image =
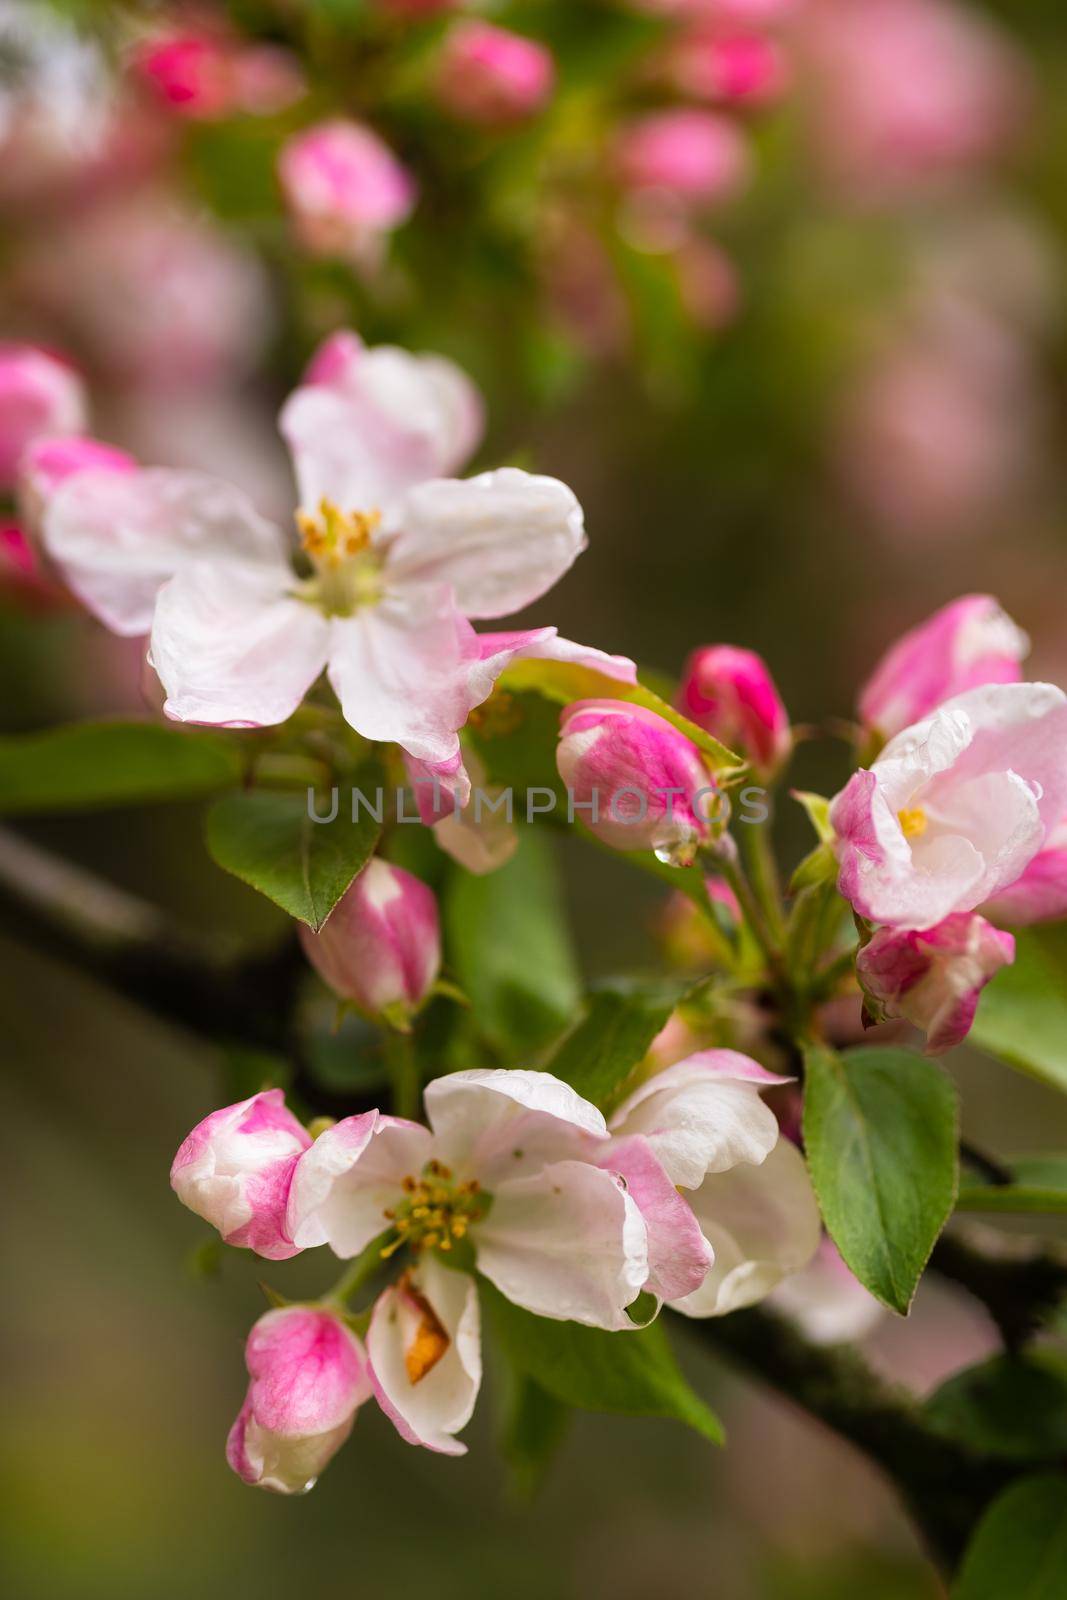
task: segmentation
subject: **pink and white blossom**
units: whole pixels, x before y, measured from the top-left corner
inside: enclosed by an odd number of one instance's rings
[[[792,743],[788,713],[766,664],[756,652],[725,644],[702,647],[691,654],[684,670],[677,703],[686,716],[729,747],[743,754],[759,774],[771,776],[789,755]]]
[[[441,104],[457,119],[490,127],[504,126],[528,118],[543,109],[552,95],[555,81],[555,64],[551,51],[540,42],[475,18],[458,20],[447,33],[437,71],[436,88]]]
[[[1018,879],[1000,891],[981,908],[993,920],[1015,926],[1024,926],[1037,922],[1059,920],[1067,917],[1067,814],[1050,831],[1041,850],[1032,859]]]
[[[967,595],[944,606],[924,622],[909,631],[888,650],[859,694],[859,714],[865,726],[888,738],[924,718],[953,696],[986,684],[1019,682],[1022,676],[1021,664],[1029,652],[1029,639],[991,595]]]
[[[335,906],[324,926],[316,933],[302,923],[298,931],[306,956],[335,993],[370,1015],[403,1020],[419,1009],[428,997],[440,970],[441,946],[437,904],[432,889],[410,873],[376,856],[368,862]]]
[[[617,1163],[647,1223],[650,1276],[646,1288],[688,1316],[718,1316],[760,1300],[788,1275],[806,1266],[818,1248],[821,1221],[803,1159],[796,1147],[780,1137],[777,1119],[761,1098],[761,1091],[788,1081],[767,1072],[750,1058],[732,1050],[708,1050],[679,1061],[646,1081],[620,1105],[609,1126],[616,1142],[601,1160],[607,1166]],[[688,1229],[676,1215],[679,1199],[688,1213]]]
[[[78,432],[87,425],[87,399],[83,382],[72,367],[41,349],[29,345],[0,343],[0,492],[10,490],[15,484],[20,462],[28,445],[42,435]]]
[[[667,59],[668,74],[673,85],[682,93],[697,99],[742,106],[763,107],[779,99],[789,84],[790,72],[785,52],[778,40],[761,31],[712,24],[695,26],[684,32],[670,47]]]
[[[973,1024],[982,988],[1005,966],[1014,961],[1015,939],[1008,933],[1000,932],[978,914],[959,913],[926,930],[880,928],[857,955],[856,973],[877,1014],[885,1018],[903,1017],[927,1034],[927,1054],[939,1054],[962,1042]]]
[[[137,470],[137,463],[128,453],[104,442],[85,436],[49,436],[34,440],[22,454],[17,481],[17,495],[19,510],[29,532],[35,537],[40,533],[45,509],[51,497],[61,485],[79,473],[86,471],[128,473]]]
[[[45,547],[88,605],[113,631],[134,635],[151,630],[151,660],[167,693],[164,710],[176,720],[240,727],[272,725],[289,717],[325,669],[349,724],[369,740],[395,741],[418,762],[451,763],[459,751],[457,731],[517,654],[583,654],[547,629],[509,636],[502,647],[484,646],[468,620],[515,612],[542,594],[567,570],[585,545],[581,507],[559,480],[507,468],[463,480],[447,477],[469,455],[479,436],[482,412],[473,386],[450,361],[385,347],[367,351],[352,335],[331,341],[282,412],[281,428],[294,456],[301,506],[297,519],[310,571],[303,579],[292,571],[287,537],[261,517],[241,492],[202,473],[147,470],[126,476],[81,473],[53,495],[41,530]]]
[[[302,97],[306,87],[296,59],[287,51],[272,44],[246,44],[219,31],[205,28],[198,31],[164,32],[141,42],[132,54],[131,65],[139,80],[174,113],[198,121],[210,121],[239,112],[268,116],[286,109]]]
[[[348,119],[336,119],[313,126],[291,137],[283,147],[278,160],[278,174],[286,204],[303,244],[316,254],[347,256],[357,260],[373,258],[383,237],[407,220],[414,207],[417,192],[413,176],[372,128]]]
[[[424,1091],[429,1127],[373,1112],[345,1119],[320,1135],[295,1168],[286,1226],[299,1247],[327,1244],[341,1257],[355,1256],[381,1235],[387,1255],[404,1244],[414,1252],[414,1265],[378,1303],[367,1342],[375,1393],[406,1439],[446,1453],[461,1454],[465,1447],[453,1437],[470,1416],[480,1379],[477,1309],[473,1280],[441,1264],[440,1256],[472,1249],[478,1270],[508,1298],[536,1315],[622,1331],[632,1325],[625,1309],[638,1297],[649,1272],[647,1232],[640,1211],[618,1176],[595,1163],[610,1141],[602,1113],[548,1073],[518,1070],[469,1070],[436,1079]]]
[[[663,190],[691,206],[706,206],[730,200],[745,187],[751,171],[751,156],[744,132],[729,118],[705,109],[683,107],[647,113],[623,125],[616,138],[614,152],[615,166],[623,187],[633,190]]]
[[[217,1229],[226,1244],[248,1248],[267,1259],[282,1260],[297,1254],[300,1248],[285,1230],[290,1186],[297,1160],[313,1143],[307,1131],[285,1106],[283,1090],[273,1088],[210,1114],[193,1129],[177,1152],[170,1173],[171,1185],[181,1202]]]
[[[298,1494],[310,1490],[326,1465],[350,1434],[357,1409],[371,1394],[366,1357],[359,1341],[340,1318],[322,1309],[295,1305],[269,1311],[256,1322],[249,1335],[245,1354],[250,1380],[247,1396],[227,1440],[227,1460],[232,1469],[247,1483],[281,1494]]]
[[[697,847],[711,837],[716,795],[714,782],[697,747],[680,731],[655,712],[615,699],[575,701],[562,712],[557,768],[572,797],[575,813],[601,841],[619,850],[654,850],[680,856],[694,854]]]
[[[1050,684],[990,684],[953,697],[927,718],[895,735],[869,770],[860,768],[832,803],[830,815],[840,867],[839,890],[862,917],[900,929],[929,929],[957,912],[972,911],[1017,881],[1067,812],[1067,696]]]

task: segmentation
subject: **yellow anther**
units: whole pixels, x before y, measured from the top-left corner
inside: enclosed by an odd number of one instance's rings
[[[925,811],[920,807],[901,809],[897,814],[899,823],[906,838],[913,838],[922,836],[926,831],[928,824],[928,819]]]

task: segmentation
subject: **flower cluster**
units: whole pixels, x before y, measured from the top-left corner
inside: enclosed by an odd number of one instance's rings
[[[245,1353],[252,1383],[228,1443],[229,1464],[246,1481],[284,1493],[306,1490],[347,1437],[359,1404],[373,1396],[406,1441],[454,1456],[467,1448],[456,1437],[472,1416],[481,1381],[479,1275],[526,1312],[627,1334],[665,1302],[690,1317],[718,1316],[760,1299],[813,1258],[820,1239],[819,1217],[802,1159],[760,1097],[763,1089],[781,1082],[749,1058],[725,1049],[694,1056],[639,1085],[609,1119],[559,1079],[540,1071],[467,1069],[436,1080],[425,1087],[427,1125],[370,1110],[327,1127],[313,1140],[273,1089],[209,1115],[185,1140],[174,1161],[170,1180],[181,1201],[216,1227],[225,1241],[278,1261],[315,1246],[396,1274],[361,1317],[346,1309],[353,1278],[323,1302],[274,1308],[253,1327]],[[637,1314],[642,1294],[651,1310]]]

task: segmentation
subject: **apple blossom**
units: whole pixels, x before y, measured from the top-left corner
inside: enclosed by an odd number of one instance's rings
[[[248,45],[206,28],[199,31],[168,32],[146,39],[133,51],[132,66],[139,78],[159,99],[179,115],[207,122],[240,111],[256,114],[273,114],[290,106],[302,96],[305,87],[297,60],[287,51],[271,44]]]
[[[371,1395],[366,1358],[361,1344],[340,1318],[320,1308],[293,1305],[269,1311],[253,1326],[246,1344],[246,1362],[251,1380],[247,1396],[227,1440],[227,1463],[245,1482],[279,1493],[292,1494],[309,1491],[326,1465],[350,1434],[358,1406]]]
[[[416,188],[413,178],[383,140],[365,124],[345,119],[335,119],[311,127],[291,137],[282,148],[277,169],[286,203],[304,245],[317,254],[350,256],[358,260],[375,252],[381,238],[407,220],[415,204]]]
[[[500,126],[527,118],[542,110],[552,93],[556,67],[551,53],[542,43],[477,19],[457,20],[446,36],[437,76],[437,93],[442,104],[457,119],[487,126]]]
[[[744,133],[732,120],[717,113],[695,108],[679,108],[647,113],[626,123],[620,130],[615,141],[615,164],[623,186],[633,190],[656,189],[668,192],[687,204],[706,205],[731,199],[744,187],[749,175],[751,157]]]
[[[727,645],[713,645],[694,650],[685,667],[678,695],[678,707],[693,721],[732,748],[739,750],[759,774],[771,776],[788,756],[792,745],[788,714],[765,662],[755,652]]]
[[[929,929],[954,913],[972,910],[1014,883],[1038,853],[1067,809],[1067,696],[1050,684],[989,684],[953,697],[926,719],[894,736],[870,769],[859,769],[832,803],[830,813],[840,867],[838,889],[862,917],[898,928]]]
[[[724,102],[744,106],[764,106],[779,98],[789,83],[789,71],[783,50],[778,41],[759,31],[698,26],[682,34],[669,50],[668,67],[671,80],[681,93],[703,100]]]
[[[457,732],[508,664],[522,654],[574,660],[595,657],[612,675],[634,681],[634,664],[558,640],[553,629],[533,630],[484,645],[466,619],[505,615],[530,603],[562,576],[585,546],[581,509],[571,491],[555,479],[506,468],[465,480],[442,478],[471,453],[480,431],[480,405],[469,381],[449,362],[388,347],[366,350],[353,337],[332,341],[282,412],[281,427],[294,458],[302,505],[296,518],[309,573],[294,574],[282,531],[261,518],[241,492],[202,473],[156,470],[127,475],[80,473],[51,496],[41,531],[46,550],[64,574],[77,573],[82,600],[114,631],[135,636],[151,630],[151,661],[166,690],[165,713],[176,720],[240,727],[271,725],[289,717],[325,668],[350,725],[369,740],[394,741],[419,762],[451,763],[459,751]]]
[[[785,1276],[804,1268],[814,1255],[821,1235],[819,1214],[803,1159],[794,1145],[780,1137],[777,1119],[760,1097],[760,1090],[790,1081],[769,1073],[750,1058],[732,1050],[707,1050],[671,1065],[641,1084],[620,1106],[609,1124],[615,1143],[600,1159],[605,1166],[617,1165],[647,1223],[650,1274],[647,1287],[687,1316],[719,1316],[764,1298]],[[689,1230],[674,1214],[679,1198],[689,1214]]]
[[[20,461],[27,446],[40,435],[78,432],[87,424],[87,399],[82,381],[70,366],[35,346],[0,342],[0,492],[10,490],[15,484]]]
[[[34,440],[22,454],[17,483],[17,497],[19,510],[29,532],[36,538],[40,532],[45,510],[52,494],[66,481],[82,471],[129,473],[137,470],[137,463],[128,453],[104,442],[85,436],[47,436]]]
[[[615,699],[575,701],[562,712],[557,768],[572,797],[572,806],[596,837],[613,848],[623,850],[652,850],[679,861],[692,859],[699,845],[711,837],[717,797],[713,780],[696,746],[668,721],[648,709]]]
[[[273,1088],[210,1114],[193,1129],[177,1152],[170,1173],[171,1186],[183,1204],[216,1228],[226,1243],[247,1248],[271,1260],[284,1260],[298,1253],[299,1248],[286,1232],[285,1217],[290,1185],[297,1159],[312,1143],[307,1131],[285,1106],[283,1090]]]
[[[441,958],[439,919],[434,892],[417,878],[377,856],[370,860],[339,900],[322,928],[317,933],[301,923],[299,934],[306,956],[336,994],[369,1014],[404,1021],[425,1002],[438,975]]]
[[[993,899],[982,906],[983,913],[999,922],[1022,926],[1041,921],[1059,920],[1067,916],[1067,814],[1050,831],[1041,850],[1034,856],[1019,878],[996,894]]]
[[[648,1278],[647,1234],[640,1212],[616,1174],[594,1163],[610,1141],[602,1114],[565,1084],[543,1071],[474,1069],[437,1079],[424,1090],[429,1128],[374,1111],[345,1119],[323,1132],[295,1167],[286,1224],[298,1247],[328,1244],[339,1257],[352,1258],[384,1234],[383,1257],[407,1246],[415,1262],[377,1304],[367,1338],[374,1392],[405,1438],[445,1453],[464,1452],[454,1435],[470,1417],[480,1380],[476,1291],[472,1277],[442,1264],[442,1256],[464,1266],[469,1259],[507,1298],[537,1315],[620,1331],[632,1326],[626,1311]]]
[[[1018,682],[1022,678],[1021,663],[1029,652],[1029,640],[991,595],[967,595],[943,607],[924,622],[909,631],[888,650],[859,694],[859,713],[865,726],[888,738],[930,714],[945,701],[962,692],[985,684]]]
[[[856,973],[874,1008],[886,1018],[903,1017],[927,1034],[927,1054],[939,1054],[962,1042],[973,1023],[982,989],[1002,967],[1014,961],[1015,941],[1009,933],[1000,932],[978,914],[958,913],[929,929],[919,931],[893,928],[879,928],[857,956]]]

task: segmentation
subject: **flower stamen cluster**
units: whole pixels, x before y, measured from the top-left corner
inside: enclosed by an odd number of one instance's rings
[[[418,1178],[409,1174],[403,1178],[402,1185],[406,1198],[393,1207],[386,1208],[382,1215],[394,1226],[396,1237],[380,1250],[382,1258],[387,1259],[406,1244],[416,1253],[434,1249],[450,1253],[456,1241],[464,1240],[470,1226],[485,1217],[491,1200],[475,1178],[455,1184],[451,1169],[437,1160],[429,1160]]]

